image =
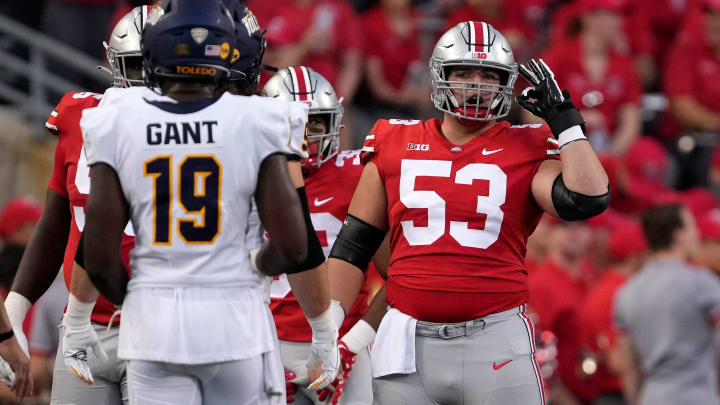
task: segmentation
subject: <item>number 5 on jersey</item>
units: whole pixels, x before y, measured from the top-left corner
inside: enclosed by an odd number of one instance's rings
[[[222,168],[213,155],[192,155],[185,158],[178,166],[177,201],[187,214],[201,215],[201,220],[191,219],[178,219],[178,234],[188,244],[212,244],[220,233],[221,199],[221,186]],[[153,157],[144,163],[144,175],[153,178],[153,187],[154,191],[153,200],[153,244],[166,245],[172,244],[173,180],[172,176],[173,168],[172,156],[168,155]]]

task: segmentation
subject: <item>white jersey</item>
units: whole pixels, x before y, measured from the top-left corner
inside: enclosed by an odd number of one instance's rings
[[[135,248],[131,254],[132,278],[128,289],[140,286],[257,286],[258,276],[250,267],[245,240],[250,203],[256,188],[260,164],[269,155],[275,153],[290,153],[291,140],[303,137],[308,108],[300,103],[289,103],[256,96],[248,97],[225,94],[214,102],[203,102],[192,105],[155,101],[158,97],[148,88],[113,89],[112,102],[106,102],[101,107],[84,110],[81,122],[89,164],[105,163],[114,168],[118,175],[131,211],[131,220],[136,231]]]
[[[248,97],[225,94],[219,98],[192,104],[178,104],[161,97],[146,88],[113,89],[100,107],[84,110],[81,125],[89,165],[105,162],[117,172],[136,232],[135,247],[131,254],[132,275],[124,303],[118,350],[119,358],[187,364],[199,364],[243,359],[272,351],[275,345],[273,326],[258,288],[263,277],[251,269],[246,241],[248,218],[262,160],[274,153],[292,153],[292,140],[304,134],[308,108],[300,103],[289,103],[256,96]]]

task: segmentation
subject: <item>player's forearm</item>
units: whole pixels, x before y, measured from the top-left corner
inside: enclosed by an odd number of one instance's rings
[[[86,253],[85,258],[87,275],[99,293],[101,294],[116,306],[121,306],[127,291],[127,285],[129,281],[129,275],[123,266],[119,255],[115,256],[107,253],[90,253],[95,247],[90,244],[86,244],[85,249]]]
[[[634,105],[627,105],[622,108],[620,115],[620,122],[613,141],[612,144],[612,152],[618,155],[623,155],[639,135],[641,128],[641,120],[639,108]]]
[[[568,190],[581,194],[591,196],[597,196],[607,193],[609,183],[608,178],[597,156],[589,142],[581,140],[566,144],[560,149],[560,153],[562,164],[562,174],[564,183]]]
[[[674,118],[682,125],[686,127],[712,131],[720,128],[720,115],[701,104],[692,96],[678,96],[670,98],[670,111]]]
[[[380,290],[376,293],[368,307],[366,312],[362,319],[364,320],[377,331],[384,316],[387,311],[386,290],[386,285],[383,285]]]
[[[329,290],[327,272],[327,267],[324,263],[317,268],[294,274],[288,274],[287,277],[293,293],[307,318],[313,318],[317,317],[326,311],[330,305]]]
[[[42,216],[37,224],[29,243],[24,253],[11,289],[26,298],[32,303],[38,300],[51,285],[62,265],[71,225],[71,217],[68,200],[52,190],[48,188],[45,208]]]
[[[340,302],[343,308],[347,312],[351,309],[356,299],[364,281],[364,274],[356,267],[344,261],[333,258],[328,259],[328,275],[330,290],[330,299]]]
[[[97,300],[99,293],[88,276],[87,272],[80,266],[76,262],[73,265],[70,288],[70,293],[79,300],[86,303],[93,303]]]
[[[349,104],[352,100],[360,83],[362,72],[362,58],[359,50],[347,50],[342,56],[342,67],[340,70],[337,81],[338,81],[337,90],[338,95],[344,97],[344,103]]]

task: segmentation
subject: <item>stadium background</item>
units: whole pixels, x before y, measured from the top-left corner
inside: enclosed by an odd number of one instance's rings
[[[568,88],[587,123],[587,135],[599,153],[611,181],[612,209],[589,222],[568,224],[546,218],[529,242],[528,263],[533,310],[546,347],[539,352],[550,390],[556,390],[555,401],[560,404],[590,403],[601,394],[620,390],[603,363],[603,351],[612,346],[614,330],[609,316],[612,294],[642,261],[645,249],[635,218],[647,207],[657,202],[680,202],[687,205],[699,221],[704,247],[696,261],[720,271],[720,152],[717,147],[720,124],[720,0],[248,0],[269,41],[264,63],[279,67],[304,64],[327,77],[344,99],[345,113],[342,148],[357,148],[377,118],[428,118],[441,116],[431,107],[427,62],[440,33],[464,20],[488,21],[511,41],[517,62],[540,56],[551,66],[561,87]],[[105,60],[102,44],[119,18],[142,1],[99,0],[0,0],[0,205],[5,205],[0,217],[0,237],[5,245],[0,263],[0,289],[9,289],[18,253],[6,247],[21,245],[39,214],[51,168],[56,139],[44,130],[44,120],[65,91],[82,90],[103,93],[111,78],[95,68]],[[52,351],[52,342],[35,342],[36,364],[45,364]],[[515,104],[509,119],[513,123],[535,122]],[[515,86],[518,92],[528,84],[520,78]],[[50,322],[59,315],[51,309]]]

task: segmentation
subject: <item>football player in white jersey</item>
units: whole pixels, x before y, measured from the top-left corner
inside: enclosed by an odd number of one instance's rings
[[[303,131],[308,110],[300,106],[257,97],[244,97],[222,94],[234,50],[234,24],[227,9],[219,1],[170,0],[150,11],[143,38],[144,68],[149,87],[158,88],[173,101],[153,101],[150,88],[128,89],[107,105],[85,111],[81,120],[91,177],[84,237],[84,256],[87,273],[100,292],[116,305],[124,305],[118,356],[128,360],[129,403],[217,404],[234,403],[271,404],[272,397],[268,391],[268,354],[274,350],[271,326],[258,285],[261,277],[252,267],[265,273],[297,271],[306,257],[307,238],[300,202],[288,174],[284,156],[288,141],[296,131]],[[257,200],[260,217],[271,238],[250,261],[244,236],[252,196]],[[131,255],[132,280],[122,268],[117,247],[127,218],[131,219],[136,233],[136,246]],[[334,338],[338,331],[328,316],[317,320],[325,334],[319,340]],[[330,364],[337,353],[327,350],[317,353],[323,362]]]

